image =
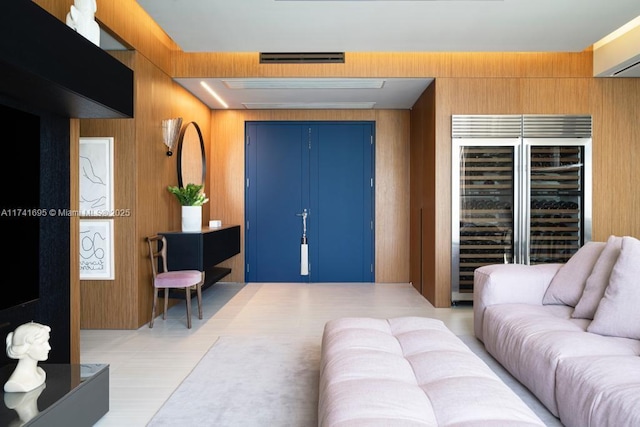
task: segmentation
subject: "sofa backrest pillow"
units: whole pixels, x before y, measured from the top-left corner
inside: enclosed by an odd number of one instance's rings
[[[561,267],[553,278],[543,297],[543,305],[564,305],[575,307],[582,295],[585,285],[587,279],[591,273],[592,269],[606,244],[605,242],[587,242]]]
[[[619,256],[613,268],[608,285],[595,313],[594,318],[587,328],[588,332],[604,335],[635,339],[640,339],[640,287],[639,279],[640,273],[640,241],[632,237],[624,236]]]
[[[592,319],[600,301],[604,295],[611,273],[620,253],[622,237],[613,235],[608,238],[606,245],[595,264],[591,273],[586,282],[581,298],[575,306],[572,316],[574,318]]]

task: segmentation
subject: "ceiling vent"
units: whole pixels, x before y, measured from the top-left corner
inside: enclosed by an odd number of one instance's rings
[[[345,63],[345,56],[344,52],[314,53],[293,53],[260,53],[260,63],[264,64],[303,63]]]

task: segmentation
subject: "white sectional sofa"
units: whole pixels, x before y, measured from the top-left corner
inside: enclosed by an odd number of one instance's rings
[[[640,241],[632,237],[611,236],[606,242],[588,242],[565,264],[543,264],[534,266],[507,264],[485,266],[477,269],[474,278],[474,331],[489,353],[536,396],[567,427],[603,427],[640,426]]]
[[[421,317],[403,317],[390,319],[358,318],[342,318],[328,322],[325,326],[322,342],[319,392],[318,423],[319,427],[424,427],[428,426],[451,427],[471,426],[476,427],[521,427],[544,426],[544,424],[520,398],[498,378],[496,374],[439,320]]]

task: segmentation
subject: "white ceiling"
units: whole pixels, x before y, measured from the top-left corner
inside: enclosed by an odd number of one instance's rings
[[[640,0],[306,0],[136,0],[185,52],[441,52],[446,51],[469,52],[577,52],[582,51],[627,22],[640,15]],[[363,103],[360,108],[409,108],[432,79],[386,79],[382,89],[273,89],[230,89],[213,75],[201,79],[175,79],[213,109],[224,108],[200,86],[200,80],[204,80],[233,108],[266,108],[265,103],[294,103],[299,108],[320,108],[328,103],[336,103],[334,108],[347,107],[347,102]]]

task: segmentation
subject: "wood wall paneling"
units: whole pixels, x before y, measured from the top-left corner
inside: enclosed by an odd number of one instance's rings
[[[410,279],[408,274],[409,200],[409,112],[405,110],[351,110],[345,111],[317,110],[263,110],[229,111],[213,110],[211,114],[212,132],[210,170],[211,168],[210,187],[212,191],[211,219],[220,219],[225,223],[244,224],[244,129],[246,121],[365,120],[376,121],[376,169],[375,210],[376,282],[406,282]],[[242,227],[242,237],[241,254],[226,262],[233,269],[230,277],[224,279],[234,282],[244,282],[244,227]]]
[[[210,110],[141,54],[133,51],[119,51],[111,53],[135,71],[135,119],[99,120],[81,120],[81,136],[114,136],[115,198],[116,209],[131,212],[131,216],[115,217],[115,263],[116,279],[112,281],[82,281],[81,327],[87,329],[135,329],[149,321],[152,301],[151,274],[145,237],[161,231],[179,230],[180,226],[180,204],[166,189],[168,185],[177,185],[177,155],[168,158],[162,136],[161,123],[163,119],[181,116],[185,122],[196,121],[200,127],[207,142],[210,138]],[[203,218],[208,214],[208,208],[205,204]]]
[[[135,270],[136,264],[131,241],[135,233],[136,211],[134,210],[136,195],[135,187],[136,183],[134,169],[136,164],[135,147],[135,119],[125,119],[103,120],[99,119],[81,119],[80,124],[80,137],[114,137],[114,209],[119,210],[131,210],[131,216],[112,217],[114,221],[114,262],[115,280],[81,280],[81,328],[88,329],[131,329],[138,326],[135,320],[135,303],[137,299],[136,289],[130,283],[136,283]],[[121,61],[127,55],[127,65],[135,70],[135,52],[119,53]],[[138,111],[137,104],[133,108]]]
[[[80,355],[81,291],[79,275],[79,256],[75,255],[80,253],[79,238],[79,217],[75,216],[71,216],[70,221],[70,291],[70,338],[71,342],[70,357],[70,363],[75,364],[79,364],[81,360]],[[77,119],[71,119],[69,124],[70,128],[70,201],[69,208],[72,211],[78,211],[79,207],[79,174],[73,171],[79,171],[79,151],[80,121]]]
[[[538,78],[536,79],[524,79],[520,80],[521,114],[590,114],[590,101],[593,94],[591,83],[592,79],[576,78],[563,78],[559,79],[551,78]]]
[[[637,184],[640,180],[640,170],[637,166],[640,156],[640,108],[638,101],[640,97],[640,78],[602,78],[593,80],[592,85],[593,98],[592,103],[594,114],[593,133],[594,202],[593,209],[593,240],[606,241],[609,235],[628,235],[640,238],[640,196],[637,190]]]
[[[376,249],[375,268],[375,282],[400,283],[409,281],[409,244],[410,229],[409,225],[410,181],[409,153],[410,133],[410,112],[406,110],[376,110],[375,191],[375,245]]]
[[[444,243],[436,240],[436,219],[434,209],[436,198],[436,188],[435,125],[435,95],[438,81],[431,84],[420,97],[414,106],[411,113],[411,158],[410,162],[411,176],[411,186],[410,257],[410,267],[411,281],[416,289],[431,302],[436,301],[437,291],[435,253],[447,249],[442,247]]]
[[[423,77],[436,79],[435,103],[429,108],[422,108],[427,117],[419,118],[419,103],[411,113],[410,150],[413,155],[415,139],[434,141],[421,156],[427,164],[416,164],[412,157],[405,167],[421,166],[425,182],[415,185],[411,171],[411,197],[418,193],[423,195],[423,215],[430,224],[424,236],[441,250],[422,255],[430,278],[426,288],[427,298],[437,306],[447,306],[450,281],[451,150],[450,131],[451,114],[592,114],[594,119],[594,193],[593,223],[594,239],[603,240],[610,234],[640,235],[640,227],[636,214],[640,198],[631,188],[638,177],[632,166],[639,154],[638,105],[638,79],[593,79],[592,74],[592,52],[558,53],[347,53],[345,64],[259,64],[257,53],[182,53],[141,10],[134,0],[105,0],[99,3],[98,17],[100,23],[138,50],[150,62],[167,75],[146,88],[172,85],[164,82],[171,77]],[[208,217],[234,223],[242,223],[244,202],[243,171],[244,163],[243,140],[245,120],[297,120],[363,117],[363,113],[312,111],[211,111],[209,176],[208,181],[212,198]],[[151,220],[154,227],[177,225],[178,217],[176,210],[162,194],[164,182],[148,191],[157,191],[156,198],[137,195],[136,202],[142,216],[137,225]],[[136,103],[136,121],[141,120],[150,129],[136,127],[136,144],[157,144],[138,138],[138,132],[153,132],[151,126],[169,110],[178,90],[173,86],[170,98],[159,101],[162,106]],[[381,221],[380,242],[393,240],[386,235],[385,217],[394,225],[405,214],[414,225],[415,212],[401,213],[409,204],[398,197],[400,213],[376,215]],[[37,0],[39,4],[63,18],[72,0],[57,1]],[[243,254],[228,261],[233,266],[232,281],[242,281]],[[156,175],[171,180],[163,165],[150,159],[148,165],[135,165],[143,170],[155,168]],[[402,174],[398,171],[386,171],[390,183],[378,182],[381,188],[391,188]],[[400,167],[401,148],[388,163],[393,168]],[[383,263],[376,267],[382,278],[389,271]],[[199,102],[188,100],[187,104],[200,111]],[[415,276],[414,266],[400,275]],[[417,126],[421,133],[416,135],[416,118],[425,124]],[[136,238],[140,239],[144,231],[138,228]],[[377,129],[382,135],[396,132]],[[388,121],[383,112],[380,122]],[[406,247],[414,247],[407,238]],[[376,249],[384,251],[381,242]]]
[[[95,18],[102,29],[109,33],[131,50],[135,50],[147,58],[168,75],[171,75],[171,66],[172,52],[179,50],[178,46],[135,0],[98,0]],[[63,22],[67,21],[66,16],[75,0],[33,0],[40,6]]]
[[[259,64],[259,53],[187,53],[180,51],[173,51],[172,72],[174,77],[345,77],[454,77],[458,78],[471,77],[489,78],[530,77],[592,77],[592,53],[588,51],[577,53],[447,53],[429,52],[391,53],[387,52],[347,53],[343,64]]]

